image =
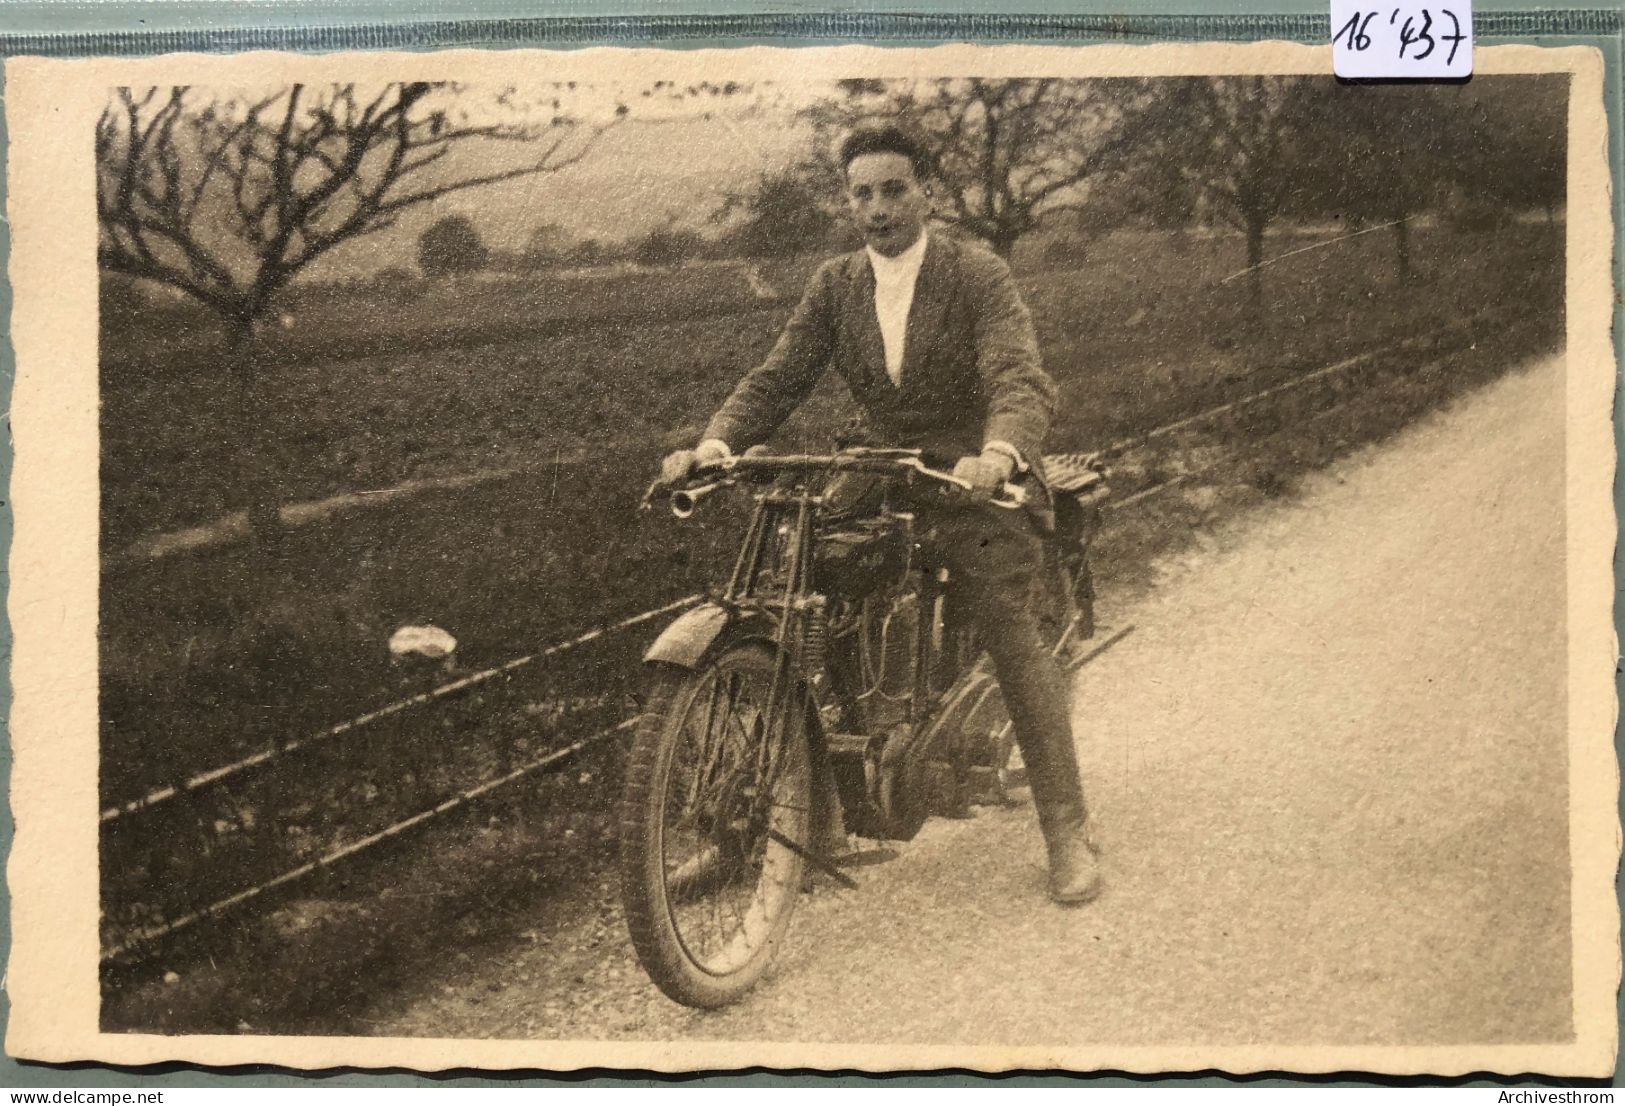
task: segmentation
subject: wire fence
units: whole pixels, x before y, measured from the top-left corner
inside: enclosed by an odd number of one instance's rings
[[[523,668],[578,649],[604,637],[681,610],[700,600],[698,595],[690,595],[670,603],[588,631],[573,638],[495,666],[431,687],[320,731],[250,755],[233,762],[197,774],[177,784],[158,788],[139,798],[108,807],[101,812],[100,821],[106,823],[212,785],[220,784],[248,770],[259,768],[325,740],[332,739],[399,713],[513,674]]]
[[[107,806],[101,812],[102,960],[126,958],[146,946],[358,855],[516,782],[557,769],[574,756],[630,731],[638,714],[631,679],[658,620],[682,611],[702,599],[693,593],[474,673],[454,675],[435,665],[401,669],[399,697],[351,718]],[[1098,456],[1116,457],[1407,350],[1412,343],[1401,342],[1337,362],[1110,444]],[[1119,513],[1199,477],[1208,465],[1152,481],[1106,504],[1111,514]]]
[[[384,843],[509,784],[563,765],[571,758],[626,731],[638,708],[631,676],[661,617],[674,615],[699,597],[686,597],[481,671],[451,678],[439,664],[402,665],[397,672],[398,695],[386,704],[315,733],[308,733],[101,810],[102,959],[119,958]]]

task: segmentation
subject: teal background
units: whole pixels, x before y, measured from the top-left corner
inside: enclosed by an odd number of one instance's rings
[[[1330,34],[1328,7],[1322,0],[1264,0],[1244,13],[1245,0],[1155,0],[1147,3],[1070,0],[1025,0],[1019,13],[1000,0],[947,0],[937,3],[870,0],[859,10],[839,10],[803,0],[754,3],[693,0],[557,0],[546,5],[518,0],[247,0],[0,0],[0,56],[146,55],[175,51],[413,49],[621,44],[691,48],[745,44],[808,45],[854,41],[922,45],[945,41],[1085,43],[1278,39],[1324,43]],[[1133,1086],[1151,1083],[1192,1086],[1432,1085],[1442,1081],[1344,1075],[1312,1078],[1266,1075],[1253,1077],[1018,1074],[993,1078],[962,1072],[877,1076],[753,1071],[668,1079],[632,1072],[482,1074],[465,1072],[432,1077],[403,1071],[334,1071],[304,1073],[263,1065],[211,1069],[172,1063],[139,1068],[21,1063],[0,1055],[0,1087],[82,1087],[658,1085],[664,1083],[767,1087],[828,1084],[910,1086]],[[1569,8],[1501,0],[1475,0],[1475,39],[1482,45],[1510,42],[1598,46],[1605,57],[1604,95],[1608,112],[1615,230],[1614,280],[1620,283],[1622,102],[1620,69],[1625,4]],[[0,279],[0,390],[7,408],[16,364],[9,338],[11,284]],[[1447,1081],[1451,1085],[1622,1085],[1619,1069],[1608,1081],[1483,1077]],[[9,955],[9,897],[0,887],[0,955]],[[0,555],[9,556],[11,521],[9,499],[0,499]],[[0,481],[9,489],[12,461],[9,427],[0,455]],[[12,829],[9,807],[0,821],[0,848],[9,851]],[[0,684],[0,718],[10,713],[10,679]],[[9,224],[0,219],[0,261],[9,256]],[[10,658],[9,623],[0,623],[0,652]],[[1625,511],[1625,488],[1615,482],[1615,512]],[[8,732],[0,747],[7,777],[11,762]],[[9,1014],[9,998],[0,998],[0,1032]],[[1616,427],[1625,413],[1625,395],[1616,396]],[[1624,313],[1616,296],[1615,333]]]

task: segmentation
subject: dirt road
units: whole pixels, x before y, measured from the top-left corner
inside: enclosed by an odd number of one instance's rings
[[[893,861],[858,870],[858,893],[822,888],[802,905],[778,971],[738,1008],[703,1016],[668,1003],[642,977],[612,914],[574,924],[596,927],[590,951],[562,963],[552,941],[521,941],[486,958],[479,977],[425,981],[418,995],[381,998],[375,1030],[397,1035],[1022,1044],[1446,1043],[1559,1040],[1571,1033],[1564,664],[1561,365],[1551,361],[1516,373],[1314,479],[1301,495],[1239,518],[1167,571],[1149,599],[1106,617],[1135,631],[1081,674],[1075,711],[1083,762],[1105,852],[1107,892],[1091,907],[1061,911],[1043,901],[1039,843],[1030,808],[981,812],[972,822],[934,822]]]

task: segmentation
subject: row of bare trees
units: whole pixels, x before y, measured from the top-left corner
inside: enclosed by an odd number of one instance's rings
[[[1565,89],[1559,78],[1498,78],[1465,86],[1357,87],[1305,76],[1238,76],[1207,78],[849,80],[803,112],[813,132],[809,156],[730,195],[717,214],[744,253],[771,253],[828,240],[839,226],[841,204],[832,151],[836,135],[865,120],[900,121],[924,137],[937,155],[934,188],[944,215],[1003,255],[1039,227],[1064,215],[1104,223],[1131,218],[1177,227],[1200,221],[1232,225],[1244,235],[1255,304],[1267,230],[1293,217],[1392,225],[1401,275],[1409,270],[1408,229],[1411,218],[1463,193],[1491,206],[1551,208],[1562,201]],[[96,126],[101,267],[180,290],[218,317],[227,335],[223,385],[231,386],[245,461],[244,504],[257,531],[274,533],[278,516],[257,446],[261,360],[253,334],[280,291],[319,257],[392,226],[402,212],[457,192],[576,165],[628,112],[623,105],[580,119],[565,106],[573,85],[519,106],[517,89],[475,90],[447,84],[401,83],[380,87],[295,85],[244,98],[182,87],[118,90]],[[672,91],[659,82],[642,92],[725,99],[751,91],[740,84]],[[474,146],[487,156],[450,156]]]
[[[790,240],[816,227],[809,206],[832,218],[840,206],[832,150],[837,135],[865,120],[903,120],[937,151],[936,189],[943,215],[1006,256],[1021,238],[1064,214],[1080,215],[1097,225],[1131,217],[1179,227],[1198,221],[1231,226],[1245,236],[1248,270],[1257,273],[1270,227],[1289,217],[1392,227],[1402,278],[1409,274],[1408,232],[1411,218],[1464,196],[1471,202],[1509,210],[1556,206],[1562,198],[1566,87],[1561,78],[1501,78],[1468,86],[1354,86],[1308,76],[1237,76],[1212,78],[1063,80],[1025,79],[852,80],[807,112],[815,128],[814,150],[803,164],[767,175],[724,205],[722,216],[742,219],[750,241]]]
[[[189,295],[221,320],[226,334],[224,385],[233,388],[238,425],[229,431],[243,444],[249,470],[242,483],[244,503],[256,532],[275,532],[278,522],[274,493],[267,487],[255,394],[263,376],[253,334],[281,290],[299,273],[334,248],[389,228],[403,211],[457,192],[532,174],[556,172],[584,158],[602,132],[627,113],[620,107],[606,120],[591,124],[556,113],[538,122],[534,113],[515,119],[499,110],[511,92],[499,91],[482,119],[472,118],[457,86],[414,82],[364,89],[353,84],[282,87],[260,97],[236,98],[186,87],[119,89],[99,119],[95,136],[100,267],[167,286]],[[492,171],[467,171],[468,159],[448,160],[454,149],[478,143],[522,147],[521,163]]]

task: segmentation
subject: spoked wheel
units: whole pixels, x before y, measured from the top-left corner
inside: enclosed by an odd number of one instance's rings
[[[742,643],[724,651],[703,669],[664,672],[634,738],[621,807],[621,859],[623,898],[632,943],[645,970],[668,998],[693,1007],[716,1007],[736,1001],[753,986],[770,963],[786,931],[802,883],[804,860],[798,850],[808,843],[812,793],[805,702],[793,688],[772,689],[776,657],[766,645]]]

